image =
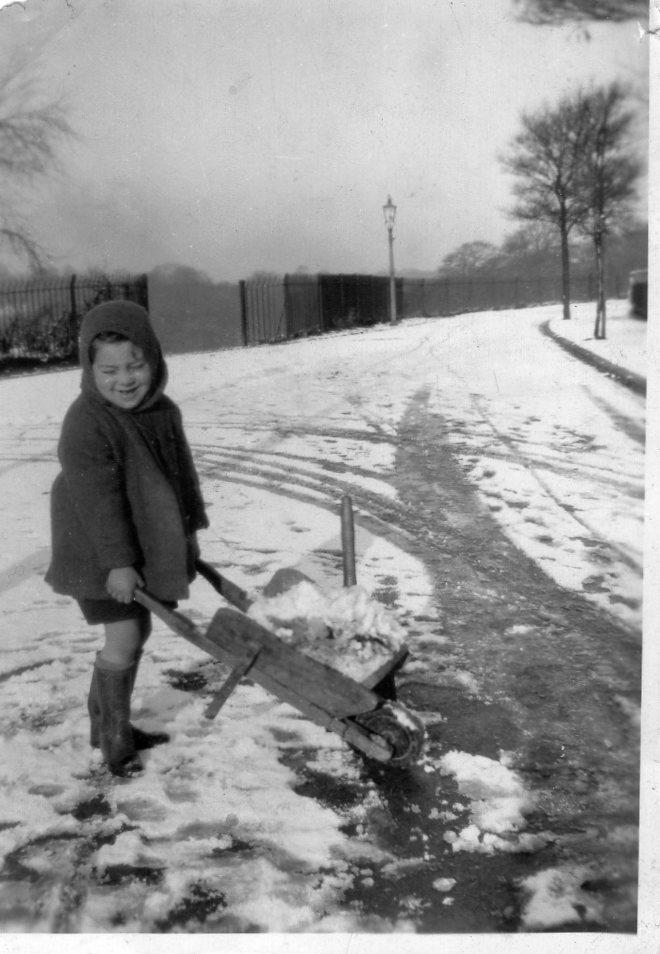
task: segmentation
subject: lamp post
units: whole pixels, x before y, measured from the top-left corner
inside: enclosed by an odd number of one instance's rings
[[[393,325],[397,321],[396,308],[396,288],[394,268],[393,243],[394,239],[393,234],[396,211],[396,207],[392,202],[391,196],[388,195],[387,203],[383,206],[383,210],[385,222],[388,232],[389,256],[389,301],[390,321]]]

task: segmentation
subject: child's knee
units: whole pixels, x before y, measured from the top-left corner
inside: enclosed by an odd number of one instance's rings
[[[141,649],[144,640],[142,634],[142,621],[138,619],[129,619],[105,624],[105,643],[100,655],[103,660],[114,665],[129,666],[133,664]]]

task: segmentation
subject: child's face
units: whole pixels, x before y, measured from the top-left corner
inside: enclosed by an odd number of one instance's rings
[[[92,366],[93,378],[97,389],[104,398],[117,407],[128,410],[136,408],[149,392],[152,379],[152,371],[140,348],[129,341],[99,342]]]

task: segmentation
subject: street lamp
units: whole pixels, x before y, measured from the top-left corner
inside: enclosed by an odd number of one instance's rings
[[[396,211],[396,207],[392,202],[391,196],[388,195],[387,203],[383,206],[383,210],[385,222],[388,232],[389,254],[389,298],[390,322],[394,324],[397,320],[396,311],[396,289],[394,267],[393,244],[393,234]]]

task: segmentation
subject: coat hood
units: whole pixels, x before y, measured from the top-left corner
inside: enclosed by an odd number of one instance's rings
[[[159,342],[151,324],[147,311],[136,303],[125,300],[113,300],[102,303],[90,310],[82,320],[79,337],[79,358],[82,369],[81,389],[87,394],[105,403],[94,382],[92,370],[91,345],[94,338],[104,332],[114,332],[125,337],[142,350],[152,372],[152,384],[148,395],[134,411],[140,411],[154,404],[161,396],[167,382],[167,368]]]

